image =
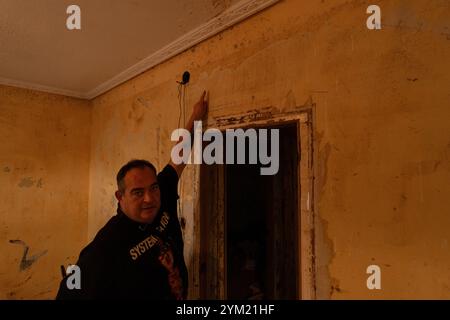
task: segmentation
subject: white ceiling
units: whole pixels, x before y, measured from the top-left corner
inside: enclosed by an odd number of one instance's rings
[[[0,0],[0,83],[83,98],[90,99],[104,92],[199,42],[278,1],[279,0],[69,0]],[[67,7],[73,3],[81,7],[81,30],[70,30],[66,29]]]

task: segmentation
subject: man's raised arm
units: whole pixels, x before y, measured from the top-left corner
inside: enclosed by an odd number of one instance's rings
[[[193,110],[188,122],[187,123],[185,129],[190,132],[191,140],[191,145],[194,145],[193,139],[194,137],[194,121],[198,121],[202,120],[205,116],[207,112],[208,108],[208,100],[206,96],[206,91],[204,91],[199,101],[193,106]],[[186,165],[185,161],[178,164],[173,162],[172,158],[169,163],[177,172],[179,179]],[[183,139],[181,136],[176,144],[181,143]]]

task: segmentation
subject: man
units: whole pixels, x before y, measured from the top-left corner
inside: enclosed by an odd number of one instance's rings
[[[183,255],[183,242],[181,230],[177,215],[177,183],[186,164],[175,164],[171,161],[157,176],[155,166],[145,160],[133,160],[122,166],[117,175],[118,190],[115,194],[119,204],[116,216],[112,217],[98,233],[93,241],[81,251],[77,264],[81,272],[81,289],[68,289],[67,282],[68,274],[61,282],[56,299],[185,299],[187,295],[187,271]],[[185,129],[193,133],[193,121],[201,120],[206,114],[208,105],[204,92],[200,100],[194,105],[193,112]]]

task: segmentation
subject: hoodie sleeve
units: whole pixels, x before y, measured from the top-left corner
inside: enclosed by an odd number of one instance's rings
[[[108,255],[106,249],[91,244],[82,251],[76,265],[80,268],[65,276],[60,283],[59,290],[56,297],[56,300],[84,300],[108,298],[109,290],[111,284],[112,276],[110,269],[112,265],[108,263]],[[70,289],[78,280],[81,285],[80,289],[76,288]]]
[[[164,168],[158,175],[157,177],[161,195],[161,205],[164,210],[170,212],[176,212],[176,204],[179,197],[177,189],[178,187],[178,176],[175,170],[172,166],[168,164]]]

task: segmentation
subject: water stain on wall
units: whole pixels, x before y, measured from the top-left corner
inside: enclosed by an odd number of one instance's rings
[[[320,149],[319,150],[318,154],[317,177],[317,189],[320,197],[320,195],[324,190],[325,185],[327,180],[328,172],[328,161],[331,151],[331,147],[330,143],[326,143],[324,147]]]
[[[133,103],[131,109],[128,113],[128,119],[133,120],[134,123],[137,129],[142,123],[144,119],[146,109],[150,108],[149,107],[148,102],[146,101],[142,98],[138,97]]]
[[[35,182],[36,181],[31,178],[33,177],[26,177],[21,180],[18,185],[21,188],[28,188],[33,186]]]
[[[41,178],[37,181],[36,186],[38,188],[42,188],[43,185],[42,178]]]
[[[36,187],[38,188],[42,188],[43,186],[43,182],[42,178],[40,178],[37,180],[35,180],[31,177],[28,177],[21,179],[18,185],[18,187],[23,188],[28,188],[33,187],[36,183]]]

